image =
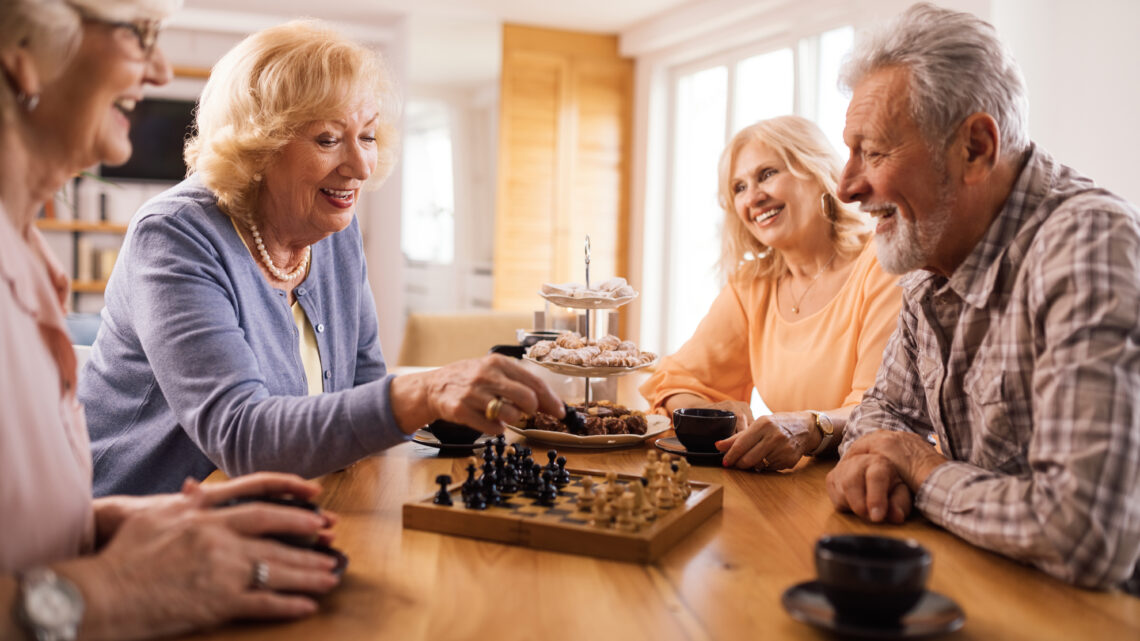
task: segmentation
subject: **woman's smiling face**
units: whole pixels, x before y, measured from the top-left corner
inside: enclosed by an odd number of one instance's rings
[[[798,178],[790,172],[781,158],[763,142],[753,140],[742,146],[736,156],[731,174],[731,187],[734,209],[752,235],[764,245],[785,251],[810,244],[816,234],[828,234],[828,223],[821,212],[820,197],[822,189],[809,180]]]
[[[132,153],[129,115],[141,99],[145,84],[162,85],[170,81],[173,72],[160,47],[145,49],[137,33],[128,26],[112,24],[91,18],[84,18],[80,47],[59,76],[45,87],[38,106],[30,116],[44,134],[41,151],[55,156],[75,171],[97,164],[117,165],[127,161]]]
[[[369,100],[359,100],[355,106],[328,118],[308,123],[274,158],[264,172],[258,215],[267,227],[273,227],[279,238],[310,244],[347,227],[351,222],[361,188],[376,168],[378,161],[377,130],[378,110]]]

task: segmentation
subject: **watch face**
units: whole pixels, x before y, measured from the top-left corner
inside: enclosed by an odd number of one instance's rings
[[[73,638],[83,612],[83,600],[77,589],[68,581],[48,571],[40,573],[25,584],[22,607],[25,616],[36,630],[37,638],[55,638],[62,639]],[[42,637],[45,632],[50,636]]]

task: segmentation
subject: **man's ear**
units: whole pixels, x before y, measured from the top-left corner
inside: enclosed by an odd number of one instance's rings
[[[967,184],[976,184],[983,181],[997,165],[1001,153],[999,128],[992,116],[983,112],[977,112],[966,118],[960,129],[960,150],[963,170],[962,179]]]

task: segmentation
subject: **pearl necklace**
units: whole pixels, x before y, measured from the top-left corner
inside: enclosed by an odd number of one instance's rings
[[[311,246],[305,248],[305,254],[299,266],[290,272],[285,272],[276,266],[270,256],[265,247],[257,226],[254,222],[250,222],[249,227],[259,254],[264,264],[272,275],[277,279],[281,281],[288,282],[295,280],[304,273],[310,259],[311,253]]]
[[[812,287],[818,280],[834,260],[838,253],[833,253],[832,257],[827,261],[815,276],[812,277],[809,283],[797,300],[789,285],[788,289],[789,295],[793,300],[792,309],[793,313],[798,314],[800,310],[800,304]]]

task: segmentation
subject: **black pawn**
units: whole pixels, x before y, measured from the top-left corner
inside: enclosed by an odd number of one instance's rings
[[[547,451],[548,464],[544,468],[544,469],[553,471],[557,469],[556,459],[557,457],[557,451],[552,449]]]
[[[470,495],[478,491],[478,483],[475,478],[476,472],[476,468],[474,464],[469,464],[466,469],[468,476],[467,480],[463,483],[461,491],[462,496],[466,502]]]
[[[570,475],[565,466],[567,461],[564,456],[557,457],[557,470],[554,482],[556,486],[560,489],[569,484],[571,480]]]
[[[440,485],[440,489],[435,496],[433,500],[434,504],[446,506],[452,506],[453,502],[448,487],[452,480],[449,475],[444,474],[436,477],[436,482]]]
[[[540,484],[539,495],[537,501],[538,504],[545,507],[554,507],[557,494],[557,490],[553,482],[553,473],[548,470],[542,473]]]

